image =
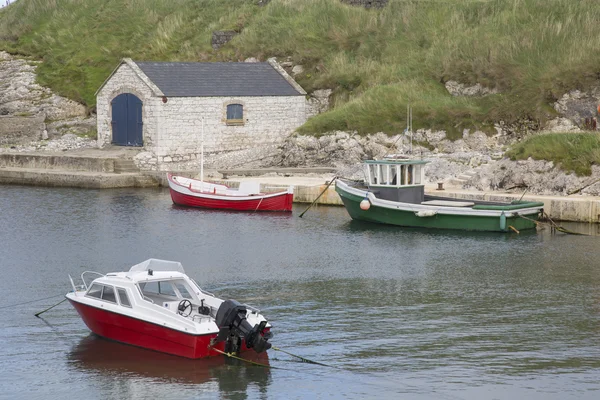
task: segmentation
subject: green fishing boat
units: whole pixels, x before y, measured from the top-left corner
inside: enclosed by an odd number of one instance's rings
[[[382,160],[369,160],[364,163],[364,181],[360,182],[337,178],[335,189],[352,219],[399,226],[478,231],[492,231],[503,232],[533,229],[543,210],[543,202],[515,201],[507,203],[473,200],[463,200],[439,196],[425,195],[424,176],[426,160],[387,158]]]

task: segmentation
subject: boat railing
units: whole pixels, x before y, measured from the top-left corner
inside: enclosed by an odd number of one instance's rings
[[[252,306],[248,304],[244,303],[243,306],[244,306],[248,309],[256,313],[260,313],[261,311],[255,307]]]
[[[208,295],[212,297],[217,297],[212,293],[207,291],[201,288],[196,281],[192,278],[189,279],[196,285],[196,286],[199,291],[204,294]]]
[[[154,300],[144,295],[142,295],[143,300],[147,301],[153,304],[155,304]]]
[[[81,279],[83,283],[82,288],[83,288],[87,291],[88,290],[88,286],[85,279],[85,275],[88,274],[93,274],[97,275],[101,277],[103,277],[106,275],[93,271],[84,271],[81,275]]]
[[[201,315],[197,314],[198,315],[193,315],[192,320],[192,321],[196,322],[201,323],[205,320],[209,322],[210,322],[211,318],[210,316]]]

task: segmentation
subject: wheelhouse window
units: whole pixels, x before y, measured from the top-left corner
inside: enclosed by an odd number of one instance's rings
[[[176,296],[175,292],[171,283],[167,281],[155,281],[151,282],[140,283],[140,286],[144,295],[152,294],[159,295]]]
[[[115,303],[116,305],[116,299],[115,292],[113,287],[99,284],[93,284],[90,288],[86,294],[86,296],[101,299],[108,302]]]
[[[196,298],[193,295],[193,290],[185,280],[181,279],[169,279],[171,280],[158,281],[140,282],[137,286],[144,299],[149,300],[156,303],[160,303],[164,301],[171,301],[175,300],[188,299],[192,300]]]
[[[102,299],[109,302],[116,303],[116,297],[114,289],[112,286],[104,286],[103,289],[102,295]]]
[[[122,306],[131,308],[132,307],[126,291],[125,289],[121,288],[117,288],[117,291],[120,303]]]
[[[240,104],[228,104],[227,107],[227,117],[226,121],[227,125],[243,125],[244,121],[243,120],[243,106]]]
[[[193,299],[193,298],[186,287],[183,283],[175,283],[175,285],[177,289],[183,298],[189,299]]]
[[[100,299],[102,294],[102,290],[103,286],[98,284],[93,284],[90,288],[86,294],[86,296]]]

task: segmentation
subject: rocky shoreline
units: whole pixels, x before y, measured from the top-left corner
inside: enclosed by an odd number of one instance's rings
[[[418,130],[411,135],[406,133],[391,136],[381,133],[362,136],[352,132],[336,132],[320,137],[293,135],[283,142],[260,148],[206,155],[206,169],[294,167],[332,167],[337,169],[338,175],[350,178],[362,178],[360,164],[363,159],[381,158],[389,154],[410,154],[430,161],[426,175],[428,183],[443,182],[447,185],[484,191],[492,190],[522,192],[526,190],[529,194],[552,195],[583,195],[600,196],[600,166],[592,166],[592,176],[580,177],[566,173],[551,162],[534,160],[512,161],[505,158],[504,153],[509,145],[523,138],[526,134],[498,124],[494,135],[464,130],[461,140],[448,140],[444,131]],[[78,103],[56,95],[35,82],[35,70],[37,62],[17,58],[0,51],[0,152],[68,152],[96,147],[95,134],[95,116]],[[600,101],[600,89],[593,89],[588,93],[575,91],[565,94],[554,106],[561,115],[546,126],[547,131],[571,132],[581,130],[577,127],[586,119],[591,105]],[[487,91],[482,87],[468,88],[453,82],[448,89],[452,95],[488,95]],[[135,158],[141,164],[145,152],[141,151]],[[190,170],[197,168],[197,161],[189,164]]]

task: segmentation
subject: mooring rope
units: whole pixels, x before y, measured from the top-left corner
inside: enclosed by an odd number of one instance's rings
[[[549,225],[551,229],[567,234],[587,236],[592,236],[592,235],[584,233],[571,231],[557,224],[543,211],[542,217],[546,219],[551,222],[538,221],[524,216],[517,213],[514,213],[519,217],[535,223],[537,225],[541,226],[545,225]]]
[[[328,367],[332,367],[329,365],[325,364],[315,361],[308,359],[298,355],[296,355],[285,350],[279,348],[275,346],[270,347],[275,351],[279,351],[301,360],[301,362],[306,363],[314,364]]]
[[[332,183],[339,177],[335,176],[334,176],[330,182],[329,182],[325,188],[314,200],[309,206],[309,207],[304,210],[299,216],[301,218],[317,201],[327,190]]]
[[[276,369],[283,369],[279,367],[272,366],[268,364],[261,363],[246,359],[239,357],[232,353],[225,352],[213,347],[209,348],[228,357],[248,363],[259,366],[267,368]]]
[[[254,211],[255,212],[257,211],[261,204],[264,198],[265,197],[261,198],[259,202]]]
[[[23,305],[32,303],[36,302],[50,299],[55,298],[60,296],[64,296],[64,294],[58,294],[60,295],[56,295],[38,299],[33,300],[25,302],[20,302],[15,304],[2,306],[0,308],[1,309]]]
[[[282,368],[269,365],[269,364],[260,363],[237,356],[233,353],[225,352],[211,346],[210,349],[215,351],[228,357],[242,361],[259,366],[276,369],[282,369]],[[298,359],[303,363],[313,364],[328,367],[332,367],[332,366],[322,363],[308,359],[304,357],[300,356],[274,346],[270,347],[273,350],[282,352]]]
[[[42,318],[38,316],[47,311],[48,311],[53,308],[59,305],[67,300],[67,298],[65,298],[58,303],[42,311],[35,314],[34,315],[35,317]]]

